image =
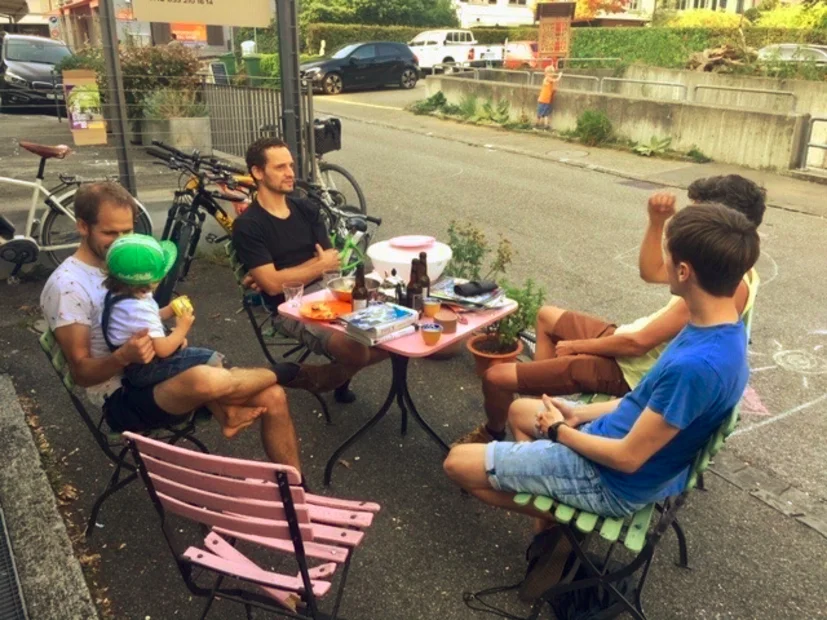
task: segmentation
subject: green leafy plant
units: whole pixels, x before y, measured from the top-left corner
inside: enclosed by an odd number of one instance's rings
[[[705,154],[698,148],[694,146],[688,151],[687,155],[690,159],[696,163],[707,163],[713,160]]]
[[[453,277],[476,281],[502,278],[513,259],[513,248],[511,242],[501,235],[496,248],[492,248],[483,232],[470,221],[460,222],[453,220],[449,223],[448,234],[449,239],[448,244],[452,250],[453,256],[445,270],[445,274]],[[492,252],[494,253],[487,272],[483,278],[483,270],[486,259]]]
[[[673,138],[669,137],[661,139],[653,135],[649,142],[650,143],[636,143],[633,148],[633,152],[643,156],[649,157],[662,154],[666,152],[671,144]]]
[[[476,117],[472,118],[476,122],[503,124],[510,120],[510,102],[504,98],[495,104],[491,99],[487,99],[483,103]]]
[[[516,349],[520,333],[535,326],[538,313],[544,302],[545,296],[545,291],[529,278],[522,286],[512,286],[507,284],[503,287],[508,298],[518,303],[518,307],[515,312],[507,316],[492,326],[488,333],[495,336],[495,353],[509,353]]]
[[[574,134],[580,141],[589,146],[596,146],[611,141],[613,133],[612,124],[605,112],[598,110],[585,110],[578,118]]]
[[[144,100],[143,105],[144,118],[152,120],[168,120],[176,118],[196,118],[208,116],[208,112],[205,105],[197,101],[196,93],[169,88],[162,88],[152,93]]]
[[[417,101],[410,105],[408,109],[415,114],[420,115],[424,115],[439,111],[447,104],[447,100],[444,94],[440,90],[431,96],[425,99]]]
[[[469,120],[477,116],[479,105],[479,100],[477,96],[470,93],[466,93],[462,97],[458,106],[458,110],[459,116]]]

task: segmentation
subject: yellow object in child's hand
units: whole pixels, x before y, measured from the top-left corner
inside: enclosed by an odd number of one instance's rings
[[[194,309],[189,297],[184,295],[178,297],[171,302],[170,306],[174,314],[179,317],[186,313],[192,313]]]

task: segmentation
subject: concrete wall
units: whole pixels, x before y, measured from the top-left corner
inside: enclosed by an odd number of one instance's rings
[[[754,77],[671,69],[632,64],[622,77],[634,79],[663,82],[677,82],[687,86],[690,101],[735,109],[756,109],[774,112],[785,113],[793,110],[792,103],[788,96],[742,92],[709,90],[703,89],[693,93],[694,87],[700,85],[758,89],[774,91],[786,91],[794,93],[797,99],[794,110],[798,113],[806,113],[812,116],[827,116],[827,82]],[[659,98],[668,88],[626,83],[607,83],[604,91],[632,97]],[[811,167],[827,168],[827,150],[810,149],[808,161]],[[827,123],[816,123],[812,141],[827,143]],[[583,75],[603,75],[599,70],[576,69],[571,72]],[[571,89],[588,90],[588,81],[572,83]]]
[[[733,109],[711,105],[650,100],[610,94],[602,94],[561,89],[556,94],[551,126],[558,131],[575,129],[578,116],[586,109],[598,109],[606,112],[618,136],[638,142],[649,142],[653,136],[672,138],[671,148],[685,152],[696,146],[716,161],[756,168],[785,169],[797,167],[800,147],[808,116],[800,114],[784,114],[754,110]],[[441,76],[426,79],[429,95],[442,90],[450,103],[459,103],[464,96],[473,95],[496,102],[505,99],[510,102],[512,119],[534,118],[539,88],[491,81],[478,81]]]

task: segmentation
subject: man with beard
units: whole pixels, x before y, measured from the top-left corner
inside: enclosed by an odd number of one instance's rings
[[[296,185],[293,156],[283,141],[275,138],[262,138],[251,144],[246,155],[247,166],[257,185],[257,198],[235,222],[233,228],[233,242],[240,261],[249,272],[249,284],[261,292],[267,305],[273,313],[273,325],[277,331],[300,342],[317,355],[325,355],[333,359],[326,380],[304,386],[319,393],[334,388],[337,402],[352,403],[356,397],[348,388],[348,378],[361,368],[385,359],[388,355],[381,350],[368,348],[343,335],[277,315],[276,308],[284,301],[283,288],[287,282],[302,282],[306,292],[320,291],[323,273],[341,268],[339,254],[331,245],[317,206],[310,201],[291,197]]]
[[[133,232],[137,206],[129,193],[117,183],[102,182],[84,185],[77,192],[74,206],[81,243],[76,253],[64,261],[48,279],[41,296],[41,306],[46,320],[67,360],[73,380],[80,387],[87,388],[87,394],[92,402],[103,405],[108,425],[116,432],[127,430],[139,431],[173,425],[199,407],[213,408],[220,401],[234,431],[242,430],[261,417],[261,434],[265,452],[271,461],[300,468],[298,444],[284,389],[278,384],[301,379],[308,371],[293,364],[278,365],[275,369],[229,369],[205,365],[197,366],[154,386],[137,388],[121,381],[122,370],[131,364],[146,364],[155,357],[153,345],[146,328],[138,332],[112,353],[107,345],[100,325],[106,293],[104,268],[108,249],[119,237]]]

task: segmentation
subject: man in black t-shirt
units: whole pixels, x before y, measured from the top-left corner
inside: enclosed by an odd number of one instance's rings
[[[325,373],[311,385],[288,385],[288,387],[303,387],[319,392],[336,388],[335,397],[339,402],[351,402],[356,398],[347,387],[348,377],[363,367],[385,359],[388,355],[381,350],[368,348],[341,334],[279,316],[274,310],[284,301],[283,286],[290,281],[303,282],[306,293],[321,289],[323,272],[340,268],[340,255],[332,247],[318,209],[312,202],[291,197],[295,179],[292,155],[284,142],[274,138],[263,138],[253,143],[247,151],[246,160],[249,169],[257,184],[257,199],[235,222],[233,228],[233,242],[240,261],[249,273],[251,286],[260,291],[273,313],[273,325],[280,333],[296,339],[318,355],[326,355],[334,360]]]

